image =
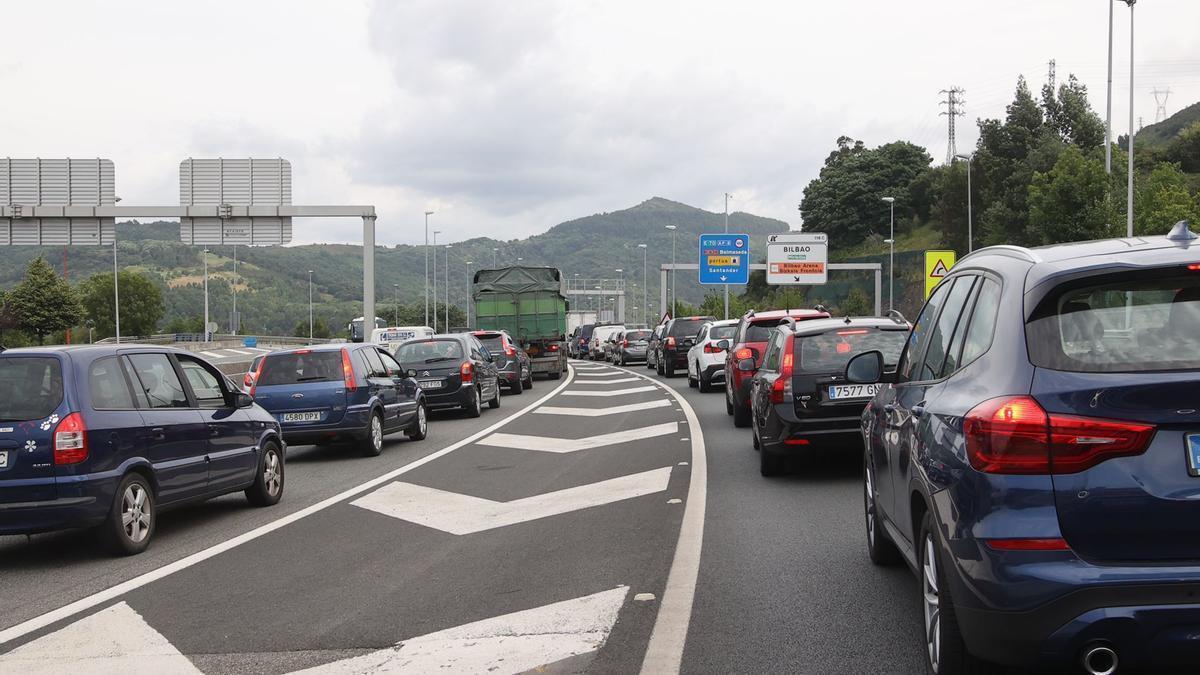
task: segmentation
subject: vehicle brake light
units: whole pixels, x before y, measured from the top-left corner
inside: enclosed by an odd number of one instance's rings
[[[1063,538],[1023,538],[1021,539],[989,539],[985,540],[988,547],[994,550],[1003,551],[1067,551],[1071,549]]]
[[[838,331],[836,335],[858,335],[865,334],[869,331],[866,329],[854,329],[850,330],[846,330]]]
[[[557,343],[552,343],[547,346],[547,351],[558,351],[559,347]]]
[[[293,352],[293,353],[298,354],[307,354],[311,353],[312,349],[298,349]]]
[[[356,391],[357,385],[353,367],[350,357],[349,352],[346,348],[341,348],[342,360],[342,368],[344,377],[344,381],[347,391]]]
[[[777,378],[772,384],[770,395],[771,404],[781,404],[791,401],[793,392],[792,387],[793,365],[794,358],[793,353],[794,340],[788,337],[785,341],[784,351],[782,355],[779,374]]]
[[[630,344],[629,340],[627,339],[623,339],[622,343],[622,347],[628,348]]]
[[[734,354],[734,358],[738,361],[745,360],[753,358],[753,351],[749,348],[743,348],[737,350]]]
[[[516,349],[512,345],[505,342],[504,352],[507,357],[512,358],[517,355]]]
[[[86,426],[81,415],[77,412],[70,414],[60,421],[54,433],[54,464],[59,465],[77,464],[87,459],[89,453],[86,434]]]
[[[806,446],[810,444],[809,439],[797,438],[784,439],[784,445],[795,446]]]
[[[261,380],[261,377],[266,363],[268,359],[264,356],[259,362],[258,366],[255,372],[251,374],[248,372],[243,381],[250,386],[248,391],[249,395],[253,397],[255,393],[257,385]]]
[[[971,465],[980,472],[1002,474],[1067,474],[1081,472],[1111,458],[1138,455],[1145,451],[1156,430],[1154,425],[1048,413],[1029,395],[993,399],[980,404],[966,415],[964,423],[968,454]]]
[[[1199,263],[1188,264],[1187,269],[1190,271],[1200,271],[1200,263]]]
[[[719,347],[715,344],[710,342],[706,342],[703,349],[704,353],[711,354],[720,353],[724,351],[723,349]]]
[[[460,368],[461,381],[464,383],[471,383],[473,379],[474,368],[472,362],[464,362]]]
[[[669,348],[676,348],[676,338],[668,336],[666,339],[666,346]]]

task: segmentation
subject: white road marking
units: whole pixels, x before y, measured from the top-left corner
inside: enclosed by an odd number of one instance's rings
[[[634,596],[633,600],[641,602],[649,601],[653,601],[655,599],[655,595],[652,593],[639,593]]]
[[[557,453],[567,453],[624,443],[677,433],[678,425],[675,421],[642,428],[609,433],[578,439],[499,433],[493,434],[477,442],[481,445]]]
[[[588,417],[595,417],[633,412],[663,407],[671,405],[670,401],[663,399],[604,408],[587,408],[543,406],[537,408],[533,413],[537,414],[545,414]]]
[[[221,358],[222,356],[221,354],[209,351],[200,351],[199,353],[206,356],[213,358]]]
[[[253,355],[253,352],[244,351],[236,349],[227,348],[226,351],[232,352],[236,354],[243,355]]]
[[[487,673],[491,675],[507,675],[537,670],[541,667],[570,657],[597,651],[607,640],[627,595],[628,587],[620,586],[612,590],[484,620],[406,640],[391,648],[301,671],[305,675],[339,675],[347,673],[409,672],[414,673]]]
[[[642,392],[654,391],[658,388],[654,386],[643,386],[607,391],[585,391],[573,390],[563,391],[561,395],[568,396],[609,397]]]
[[[246,347],[246,349],[262,353],[268,353],[272,351],[273,350],[263,348],[253,347]]]
[[[672,498],[674,499],[670,499],[666,502],[669,504],[677,504],[682,503],[682,500],[678,498]]]
[[[139,614],[125,603],[121,602],[30,642],[0,656],[0,672],[19,673],[26,675],[52,674],[69,672],[118,674],[139,672],[176,675],[199,675],[200,671],[164,637],[147,624]]]
[[[640,381],[635,377],[626,377],[622,378],[601,380],[580,380],[575,383],[578,385],[602,385],[635,382]]]
[[[51,624],[119,597],[126,593],[185,569],[333,506],[468,445],[517,419],[553,397],[570,385],[575,376],[570,371],[566,378],[560,385],[526,407],[464,439],[403,466],[290,514],[185,557],[16,625],[0,631],[0,646]]]
[[[506,502],[499,502],[403,482],[394,482],[351,502],[355,506],[459,536],[539,519],[664,491],[668,487],[672,466]]]
[[[597,371],[581,372],[577,373],[577,376],[584,377],[615,377],[624,376],[628,373],[618,370],[595,370]]]

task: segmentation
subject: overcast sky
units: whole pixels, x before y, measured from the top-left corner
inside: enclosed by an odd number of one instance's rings
[[[1039,89],[1054,58],[1060,79],[1075,72],[1089,88],[1094,107],[1103,116],[1108,13],[1104,0],[843,0],[836,2],[711,2],[707,0],[461,0],[369,1],[24,2],[5,5],[5,37],[0,46],[2,156],[99,156],[115,160],[118,193],[126,204],[175,204],[178,200],[178,162],[185,157],[285,157],[294,165],[294,203],[371,203],[379,208],[379,243],[420,243],[423,210],[432,210],[441,241],[485,235],[508,239],[540,232],[565,219],[624,208],[658,195],[720,212],[724,191],[735,194],[730,208],[799,223],[796,205],[840,134],[874,145],[902,138],[924,145],[939,163],[947,152],[940,91],[956,84],[966,90],[958,149],[974,145],[976,118],[1001,116],[1020,73]],[[1137,116],[1155,120],[1153,89],[1170,87],[1169,113],[1200,100],[1200,1],[1144,0],[1137,4]],[[1114,127],[1127,129],[1129,9],[1117,2]],[[360,242],[359,222],[297,222],[296,241]]]

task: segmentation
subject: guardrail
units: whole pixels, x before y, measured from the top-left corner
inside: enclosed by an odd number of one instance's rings
[[[164,333],[132,338],[122,337],[121,344],[146,344],[161,345],[181,343],[199,343],[203,344],[219,342],[240,342],[249,337],[255,337],[259,342],[277,345],[307,345],[331,343],[333,339],[317,338],[313,339],[290,336],[251,336],[227,334],[212,334],[206,342],[204,333]],[[110,337],[95,341],[96,344],[116,344],[116,338]]]

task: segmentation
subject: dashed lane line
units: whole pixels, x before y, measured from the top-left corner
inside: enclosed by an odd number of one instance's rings
[[[634,412],[673,405],[670,400],[664,399],[604,408],[589,408],[541,406],[534,411],[535,414],[545,414],[584,417],[595,417]]]
[[[678,433],[678,422],[669,422],[652,426],[604,434],[578,439],[499,433],[493,434],[477,442],[478,445],[557,453],[567,453],[619,444]]]

